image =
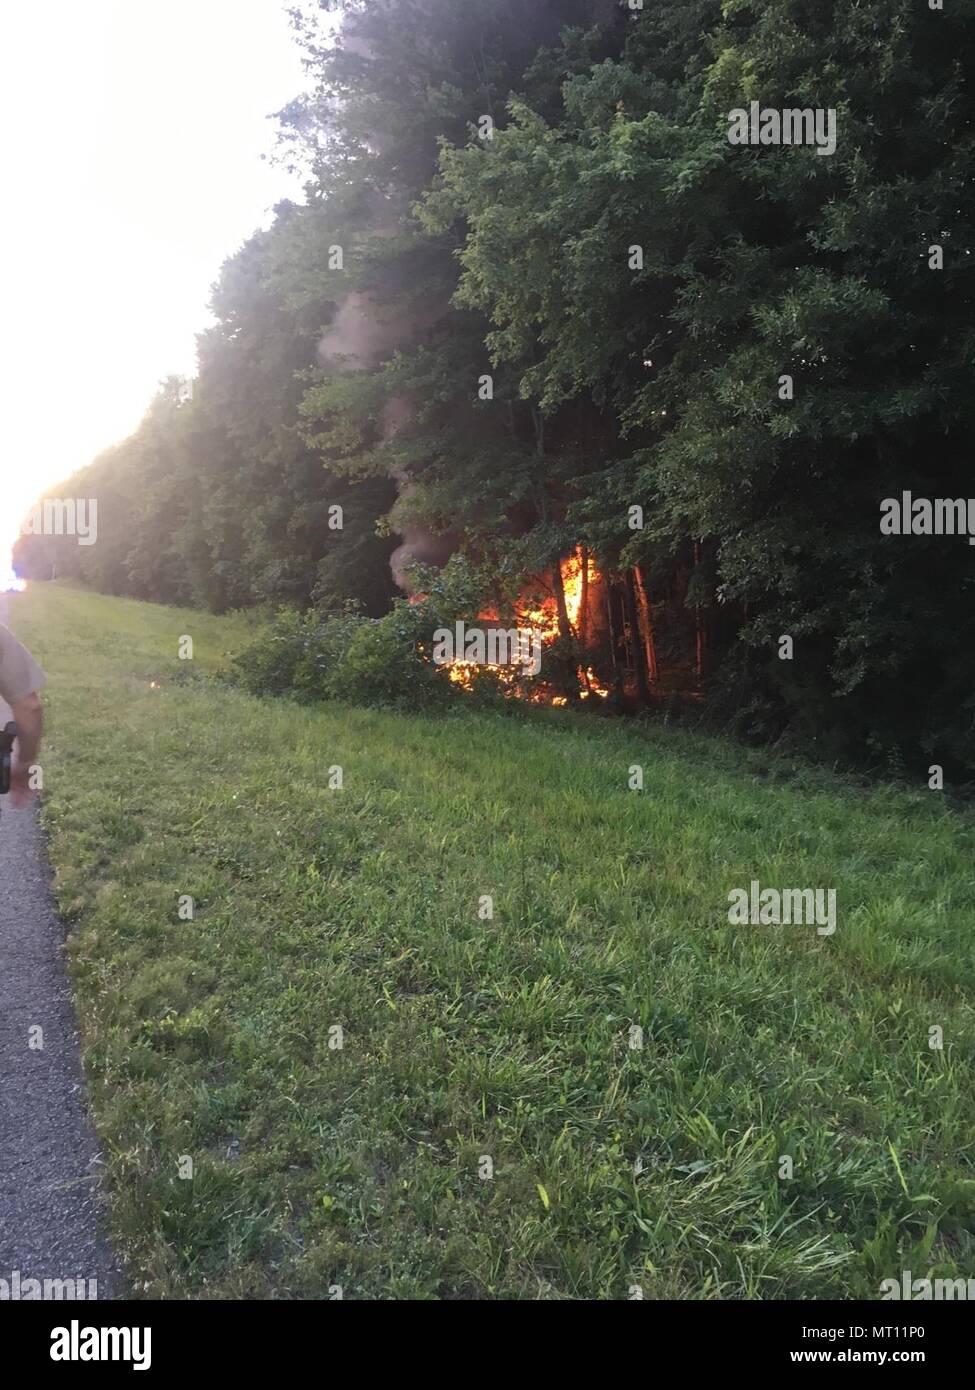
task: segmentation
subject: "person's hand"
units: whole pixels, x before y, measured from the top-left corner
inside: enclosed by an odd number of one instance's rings
[[[35,796],[35,792],[30,785],[30,770],[28,766],[16,760],[11,768],[10,791],[9,798],[11,807],[18,808],[26,806]]]

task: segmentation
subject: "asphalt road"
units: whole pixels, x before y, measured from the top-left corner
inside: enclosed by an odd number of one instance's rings
[[[66,931],[54,912],[49,889],[49,873],[34,808],[12,811],[3,797],[0,814],[0,1281],[10,1282],[17,1270],[21,1280],[96,1280],[98,1300],[120,1294],[120,1282],[104,1233],[98,1146],[85,1112],[75,1015],[61,951]],[[36,1028],[43,1029],[43,1048],[29,1045],[39,1040]],[[85,1297],[94,1293],[86,1281]]]

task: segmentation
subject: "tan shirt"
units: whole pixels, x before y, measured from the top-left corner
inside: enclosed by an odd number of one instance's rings
[[[6,627],[0,624],[0,696],[6,703],[11,704],[40,689],[46,682],[46,674],[27,650]]]

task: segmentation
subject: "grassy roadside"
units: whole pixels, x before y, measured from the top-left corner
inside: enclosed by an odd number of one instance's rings
[[[903,1269],[963,1277],[975,1273],[972,1060],[975,1037],[975,826],[931,792],[867,788],[710,739],[556,712],[526,721],[461,712],[446,719],[260,701],[201,681],[247,640],[247,619],[220,619],[39,585],[11,601],[11,620],[50,674],[45,810],[61,908],[74,925],[69,946],[95,1117],[109,1160],[115,1238],[136,1285],[152,1297],[324,1297],[338,1284],[346,1297],[626,1298],[635,1284],[649,1297],[869,1297]],[[831,939],[808,927],[730,927],[727,893],[757,878],[765,886],[836,887],[839,923]],[[178,920],[179,894],[196,899],[195,921]],[[181,634],[194,637],[194,662],[175,659]],[[628,790],[628,768],[644,765],[645,791]],[[478,917],[479,895],[493,894],[494,920]],[[343,767],[344,789],[327,789],[331,766]],[[944,1029],[944,1051],[927,1046],[933,1026]],[[643,1027],[643,1048],[628,1046],[632,1024]],[[178,1176],[183,1156],[193,1158],[193,1179]]]

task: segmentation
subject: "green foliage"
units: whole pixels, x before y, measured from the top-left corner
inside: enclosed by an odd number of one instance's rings
[[[878,534],[879,500],[908,489],[921,496],[965,496],[975,426],[970,375],[973,318],[972,49],[959,43],[969,13],[936,14],[907,0],[847,5],[789,0],[689,7],[664,0],[640,16],[611,60],[570,71],[561,109],[544,114],[519,99],[495,140],[442,150],[440,179],[424,200],[422,215],[432,233],[458,229],[462,273],[456,301],[487,316],[493,360],[516,373],[516,390],[556,415],[570,403],[611,411],[619,426],[610,457],[588,477],[577,476],[573,521],[605,555],[658,571],[662,548],[700,537],[715,560],[710,597],[698,582],[693,599],[742,613],[737,643],[758,657],[717,667],[711,706],[728,705],[726,683],[747,672],[773,726],[855,751],[871,733],[876,746],[913,750],[940,747],[945,761],[975,767],[970,721],[953,717],[972,684],[957,653],[975,649],[964,540],[889,539]],[[838,111],[839,148],[825,159],[811,149],[735,148],[726,141],[726,112],[753,99],[767,106],[833,107]],[[796,638],[796,664],[771,660],[780,633]],[[635,535],[625,529],[627,507],[636,501],[646,509],[646,529]],[[945,245],[945,271],[927,268],[928,245]],[[776,394],[780,375],[793,376],[796,399],[784,404]],[[630,270],[627,254],[634,244],[643,248],[643,269]]]
[[[507,674],[485,666],[471,673],[470,687],[461,692],[432,660],[433,636],[438,627],[452,630],[457,620],[476,624],[485,593],[486,576],[457,555],[441,571],[415,569],[413,582],[424,591],[422,598],[412,602],[399,598],[381,619],[370,619],[352,602],[339,611],[315,608],[302,613],[290,608],[281,608],[234,660],[233,675],[242,688],[255,695],[290,695],[302,701],[337,699],[364,705],[444,710],[451,700],[493,705],[515,694],[529,696],[534,685],[531,677],[510,684]],[[548,680],[560,656],[557,644],[545,659]],[[564,664],[579,660],[573,649],[562,655]],[[505,622],[514,625],[514,616],[509,614]]]
[[[418,650],[428,625],[424,614],[400,599],[383,619],[371,619],[350,608],[340,613],[311,610],[303,614],[285,608],[234,662],[240,685],[253,694],[292,694],[303,700],[342,699],[364,704],[441,705],[446,697],[445,680]]]

